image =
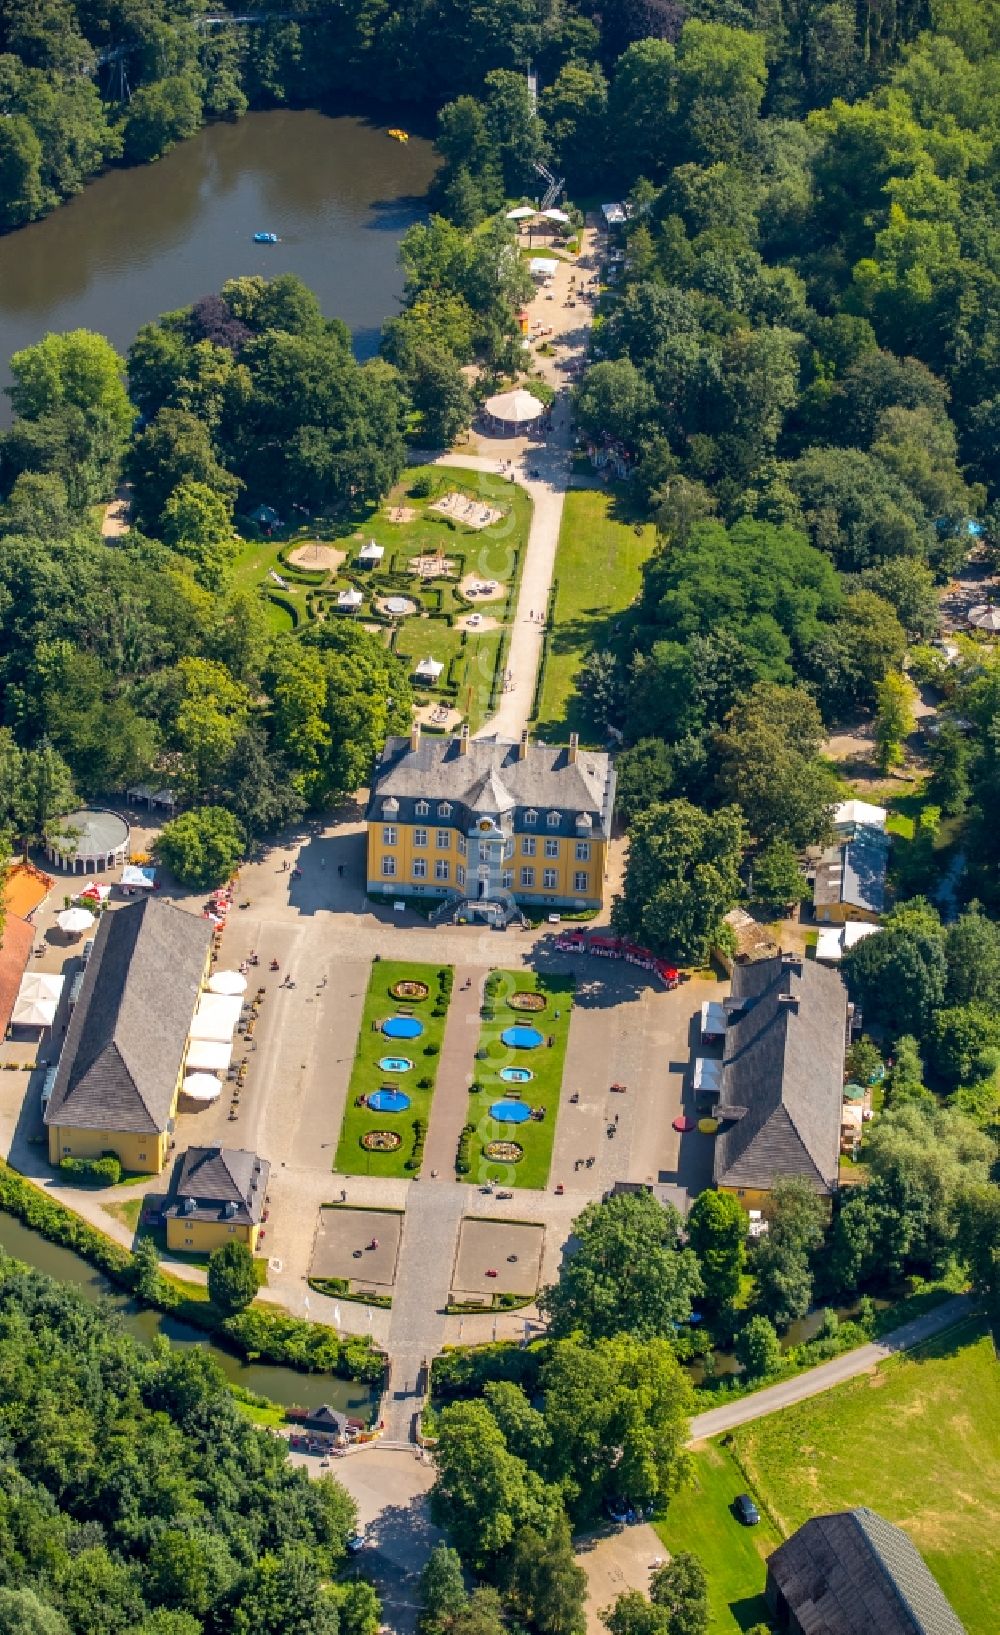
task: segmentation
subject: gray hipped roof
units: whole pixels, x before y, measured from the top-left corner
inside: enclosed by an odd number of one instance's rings
[[[768,1559],[768,1573],[805,1635],[966,1635],[965,1629],[914,1545],[903,1531],[864,1506],[850,1511],[811,1518]]]
[[[178,1162],[170,1191],[170,1200],[165,1214],[184,1219],[222,1220],[243,1224],[254,1224],[260,1220],[271,1166],[250,1150],[215,1147],[190,1147]]]
[[[723,1059],[721,1104],[746,1109],[745,1117],[721,1130],[715,1143],[714,1178],[717,1185],[767,1190],[778,1179],[803,1176],[818,1192],[831,1193],[837,1187],[847,1008],[847,995],[839,974],[813,962],[779,955],[770,959],[735,965]]]
[[[876,827],[858,824],[849,836],[824,851],[817,867],[813,903],[818,906],[842,902],[851,907],[878,915],[884,911],[890,838]]]
[[[210,946],[211,928],[208,922],[153,897],[106,913],[102,918],[69,1027],[45,1119],[47,1124],[143,1134],[165,1131]]]

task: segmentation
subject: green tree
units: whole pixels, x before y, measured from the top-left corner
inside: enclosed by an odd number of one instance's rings
[[[931,776],[928,786],[928,795],[949,816],[961,815],[969,799],[970,789],[969,769],[970,752],[965,733],[954,722],[945,718],[940,720],[937,734],[930,745]]]
[[[237,819],[223,807],[207,806],[180,814],[165,825],[156,841],[156,854],[182,884],[198,889],[210,889],[226,883],[241,859],[245,843],[244,833]]]
[[[617,931],[687,965],[705,963],[724,916],[740,896],[739,868],[747,836],[740,810],[730,805],[708,815],[684,800],[674,800],[642,812],[633,820],[622,896],[615,899],[612,919]]]
[[[41,179],[42,147],[37,135],[28,120],[19,114],[8,113],[0,125],[0,227],[11,229],[22,225],[41,213],[44,197]]]
[[[714,1307],[719,1308],[733,1303],[738,1295],[745,1266],[748,1219],[738,1199],[732,1195],[707,1189],[698,1195],[688,1215],[686,1225],[689,1244],[697,1256],[705,1297]]]
[[[192,794],[200,794],[215,786],[249,720],[251,701],[248,689],[236,680],[223,665],[211,659],[190,657],[181,659],[173,676],[164,678],[166,686],[177,687],[169,734],[173,746],[180,754],[179,779]]]
[[[966,1187],[960,1195],[958,1206],[958,1234],[959,1250],[968,1269],[976,1292],[983,1300],[993,1322],[1000,1316],[1000,1187],[989,1181],[980,1181]]]
[[[763,1209],[769,1230],[755,1241],[752,1263],[756,1286],[756,1303],[759,1309],[778,1328],[784,1328],[807,1311],[811,1302],[813,1281],[810,1257],[823,1240],[827,1216],[824,1200],[814,1192],[807,1181],[796,1177],[775,1182]]]
[[[947,972],[944,932],[937,912],[921,898],[895,907],[885,918],[883,929],[879,934],[863,940],[845,953],[842,970],[849,992],[871,1021],[880,1022],[895,1031],[912,1033],[921,1040],[934,1012],[944,1001]]]
[[[507,1578],[507,1598],[529,1626],[541,1635],[581,1635],[586,1626],[585,1605],[587,1575],[576,1561],[566,1515],[558,1515],[546,1537],[529,1527],[519,1533],[513,1542]]]
[[[706,1572],[698,1556],[689,1551],[676,1551],[668,1561],[654,1571],[650,1581],[650,1598],[654,1606],[664,1609],[668,1616],[667,1629],[668,1635],[704,1635],[709,1627],[710,1613]]]
[[[40,1599],[34,1590],[28,1587],[17,1588],[4,1586],[0,1590],[0,1635],[69,1635],[69,1626],[60,1612],[54,1607]]]
[[[639,1590],[621,1592],[611,1606],[602,1610],[600,1616],[611,1635],[669,1635],[666,1609],[652,1604]]]
[[[241,484],[220,462],[212,443],[209,427],[195,415],[185,410],[165,407],[134,441],[129,460],[129,471],[135,486],[134,511],[137,524],[153,536],[160,534],[166,502],[183,482],[193,482],[203,485],[230,503],[236,500]]]
[[[628,357],[596,363],[588,368],[576,396],[576,413],[581,426],[595,438],[612,437],[633,448],[641,436],[643,428],[655,407],[655,396],[651,386]]]
[[[737,1357],[751,1379],[761,1379],[777,1371],[781,1360],[781,1349],[778,1336],[772,1323],[765,1316],[759,1315],[751,1318],[737,1336],[735,1347]]]
[[[193,562],[196,581],[211,590],[220,590],[231,567],[240,543],[233,526],[233,507],[231,501],[204,483],[189,479],[180,483],[169,496],[163,509],[163,537],[166,543]]]
[[[419,1592],[421,1610],[419,1621],[420,1635],[448,1635],[453,1626],[454,1619],[465,1606],[467,1598],[461,1561],[457,1551],[442,1542],[432,1550],[420,1575]]]
[[[563,1266],[558,1282],[543,1291],[539,1303],[557,1337],[580,1331],[591,1341],[628,1331],[642,1338],[669,1334],[690,1316],[692,1298],[702,1291],[695,1252],[679,1247],[680,1220],[675,1210],[660,1204],[649,1192],[636,1192],[589,1204],[572,1225],[577,1248]]]
[[[836,777],[816,758],[824,737],[822,719],[813,698],[803,690],[760,682],[731,710],[719,740],[721,761],[717,784],[721,799],[741,806],[752,834],[765,843],[782,839],[800,848],[817,841],[826,831],[837,791]]]
[[[303,1548],[290,1547],[278,1555],[263,1554],[237,1585],[228,1625],[232,1635],[338,1635],[339,1623],[336,1590],[322,1581],[319,1566]]]
[[[774,840],[759,853],[753,864],[752,886],[753,896],[765,907],[778,914],[785,914],[791,905],[799,904],[808,894],[808,884],[799,862],[795,847],[788,840]]]
[[[234,1239],[212,1251],[208,1265],[208,1287],[210,1300],[225,1316],[232,1316],[244,1310],[255,1298],[258,1286],[253,1256],[248,1246]]]
[[[876,689],[877,712],[875,722],[875,738],[880,769],[885,773],[903,761],[903,741],[914,731],[915,719],[913,712],[913,687],[905,676],[898,673],[889,673]]]
[[[479,1571],[493,1558],[510,1547],[522,1527],[533,1526],[546,1533],[560,1507],[558,1497],[524,1461],[510,1452],[498,1424],[484,1402],[469,1401],[451,1404],[441,1411],[436,1459],[437,1474],[432,1493],[432,1513],[449,1534],[463,1559]]]
[[[163,155],[179,142],[193,135],[200,125],[202,117],[202,103],[192,79],[186,75],[173,75],[139,87],[134,94],[128,108],[124,136],[126,157],[133,163],[149,162]]]

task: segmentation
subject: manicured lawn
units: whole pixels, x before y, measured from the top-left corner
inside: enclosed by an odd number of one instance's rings
[[[995,1546],[1000,1528],[1000,1377],[992,1338],[972,1320],[906,1357],[894,1358],[876,1372],[733,1433],[733,1449],[753,1491],[785,1536],[814,1514],[865,1504],[902,1526],[925,1559],[971,1635],[989,1635],[996,1627],[996,1609],[1000,1602],[1000,1553]]]
[[[382,959],[373,964],[363,1012],[340,1138],[333,1167],[342,1173],[387,1176],[412,1176],[419,1170],[419,1160],[411,1170],[415,1138],[414,1121],[421,1121],[426,1131],[446,1016],[435,1016],[432,1012],[448,1007],[437,1002],[440,991],[439,966]],[[359,1097],[377,1091],[383,1084],[403,1089],[412,1103],[403,1113],[380,1113],[356,1104]],[[409,1012],[423,1024],[423,1034],[412,1040],[387,1039],[380,1030],[380,1024],[390,1017]],[[365,1150],[360,1141],[366,1130],[392,1130],[402,1138],[400,1147],[387,1152]],[[429,997],[421,1002],[394,999],[389,991],[398,981],[408,978],[428,984]],[[414,1061],[411,1071],[401,1074],[385,1073],[377,1064],[383,1056],[401,1056]],[[421,1088],[417,1081],[427,1078],[431,1083]]]
[[[469,1122],[475,1129],[469,1140],[467,1179],[472,1183],[495,1180],[504,1186],[542,1188],[548,1180],[573,999],[572,977],[505,970],[496,973],[503,983],[496,999],[485,1004],[475,1070],[480,1089],[469,1097]],[[491,1103],[518,1095],[534,1107],[545,1106],[547,1116],[541,1121],[530,1119],[518,1125],[497,1122],[488,1113]],[[532,1050],[515,1049],[503,1044],[501,1034],[516,1023],[537,1026],[547,1042]],[[485,1144],[498,1139],[517,1141],[525,1151],[519,1162],[489,1161],[483,1150]],[[506,996],[525,991],[543,995],[547,1003],[539,1013],[511,1009]],[[506,1083],[499,1076],[502,1067],[527,1067],[534,1074],[531,1081],[521,1085]]]
[[[555,571],[557,591],[542,694],[538,711],[538,732],[543,736],[564,735],[570,729],[583,730],[575,684],[582,663],[593,649],[606,647],[613,642],[615,618],[631,605],[641,589],[641,570],[655,545],[655,529],[647,523],[637,533],[632,522],[621,517],[627,502],[622,495],[602,489],[572,489],[566,494]]]
[[[737,1495],[747,1490],[746,1480],[727,1449],[718,1443],[707,1443],[692,1455],[691,1483],[671,1500],[667,1514],[654,1524],[668,1551],[691,1550],[701,1559],[708,1577],[712,1635],[746,1630],[768,1617],[764,1599],[765,1559],[781,1540],[765,1514],[758,1527],[746,1528],[736,1520],[729,1508]]]

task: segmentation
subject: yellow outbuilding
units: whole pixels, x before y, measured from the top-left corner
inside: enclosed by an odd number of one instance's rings
[[[181,1251],[208,1253],[230,1241],[242,1241],[253,1251],[257,1246],[265,1204],[270,1165],[249,1150],[213,1146],[190,1148],[178,1159],[165,1211],[167,1248]]]

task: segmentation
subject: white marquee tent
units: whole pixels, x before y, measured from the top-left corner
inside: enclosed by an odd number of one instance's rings
[[[22,979],[11,1017],[11,1024],[19,1026],[45,1028],[52,1026],[61,996],[65,980],[64,976],[47,973],[28,972]]]
[[[534,422],[545,413],[545,406],[532,393],[523,388],[518,389],[494,396],[486,400],[484,407],[494,428],[502,430],[516,430]]]
[[[242,997],[204,993],[200,998],[190,1031],[190,1039],[229,1042],[238,1023],[242,1008]]]
[[[232,1040],[225,1041],[207,1040],[192,1040],[189,1044],[186,1059],[186,1068],[190,1071],[205,1071],[214,1073],[227,1070],[232,1058]]]

